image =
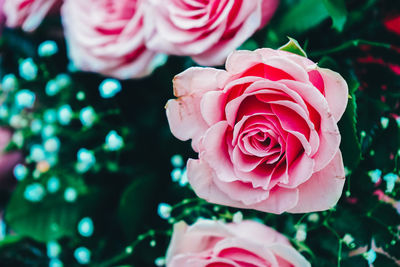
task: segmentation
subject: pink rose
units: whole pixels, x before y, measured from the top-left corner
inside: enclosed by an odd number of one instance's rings
[[[5,0],[0,0],[0,35],[5,24],[5,18],[6,20],[5,16],[3,8],[4,10],[4,4]]]
[[[63,0],[5,0],[3,9],[6,16],[6,25],[11,28],[22,27],[23,30],[29,32],[34,31],[41,23],[48,13],[58,11],[61,4]]]
[[[344,168],[339,147],[341,137],[337,124],[347,105],[348,89],[345,80],[337,73],[327,69],[319,68],[316,64],[304,57],[284,51],[268,49],[261,49],[254,51],[237,51],[230,55],[226,63],[226,71],[209,68],[191,68],[174,77],[174,93],[178,98],[167,102],[166,112],[172,133],[181,140],[191,139],[194,150],[199,153],[199,160],[189,159],[187,166],[187,175],[191,185],[198,196],[210,202],[241,208],[255,209],[266,212],[279,213],[286,211],[294,213],[325,210],[334,206],[340,197],[345,180]]]
[[[148,9],[148,14],[146,23],[149,29],[147,31],[147,46],[154,50],[176,55],[185,55],[190,56],[198,63],[204,65],[221,65],[226,59],[230,52],[234,50],[250,37],[257,30],[263,27],[270,19],[278,6],[279,0],[254,0],[250,1],[240,0],[204,1],[167,0],[150,0],[152,7]]]
[[[130,78],[138,78],[149,74],[153,68],[151,63],[154,58],[155,53],[146,49],[144,39],[144,34],[143,19],[144,9],[143,0],[66,0],[62,8],[62,16],[68,48],[69,55],[76,67],[81,70],[97,72],[107,75],[123,79]]]
[[[0,188],[10,188],[15,180],[16,179],[8,179],[12,177],[12,171],[14,167],[17,163],[21,161],[22,157],[21,152],[7,152],[9,153],[4,152],[9,143],[11,139],[12,135],[11,131],[9,129],[0,127]]]
[[[200,220],[188,227],[183,221],[174,225],[174,232],[167,252],[166,263],[166,267],[229,267],[250,266],[265,267],[269,266],[290,267],[306,267],[311,266],[303,256],[293,248],[287,238],[273,229],[254,221],[244,221],[240,223],[234,223],[224,224],[218,221],[206,220]]]

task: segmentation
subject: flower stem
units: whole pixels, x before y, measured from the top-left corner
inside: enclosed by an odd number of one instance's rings
[[[336,47],[324,50],[317,51],[309,53],[310,58],[311,57],[317,57],[324,56],[324,55],[336,53],[344,51],[350,48],[357,47],[360,45],[367,45],[389,49],[391,49],[392,46],[390,44],[377,42],[359,39],[356,40],[354,40],[348,41]]]
[[[157,234],[160,235],[170,235],[170,231],[160,231],[150,230],[138,236],[135,241],[132,242],[132,243],[125,247],[124,251],[110,259],[103,262],[103,263],[97,265],[95,266],[102,267],[108,267],[113,266],[122,261],[130,257],[133,253],[137,245],[147,238],[154,238]]]
[[[337,267],[339,267],[341,266],[342,252],[342,243],[343,243],[342,239],[338,233],[329,225],[327,221],[324,221],[323,225],[335,235],[338,239],[338,250],[337,263]]]

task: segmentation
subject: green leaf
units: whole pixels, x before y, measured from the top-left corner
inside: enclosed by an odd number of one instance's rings
[[[323,2],[329,14],[332,19],[332,27],[341,32],[343,29],[347,19],[347,11],[346,7],[345,2],[344,0],[325,0],[321,1]]]
[[[289,34],[292,35],[295,33],[301,33],[310,29],[320,24],[321,22],[329,17],[329,14],[322,0],[301,0],[298,4],[291,8],[282,18],[279,23],[278,27],[278,31],[280,35],[285,35]]]
[[[356,111],[357,107],[356,102],[356,97],[354,93],[357,89],[359,85],[358,82],[353,81],[349,86],[349,95],[348,104],[346,108],[345,112],[342,117],[338,124],[341,135],[341,141],[340,148],[343,156],[344,164],[349,170],[354,170],[358,165],[361,159],[361,147],[357,132],[356,126],[357,122]]]
[[[23,237],[22,237],[18,235],[7,235],[4,239],[0,241],[0,249],[2,249],[2,248],[16,244],[23,240]]]
[[[94,196],[87,193],[86,188],[76,187],[79,196],[74,203],[66,202],[63,196],[63,191],[61,188],[58,194],[48,194],[39,202],[33,202],[29,201],[24,198],[24,193],[26,186],[33,182],[31,178],[19,183],[10,200],[6,208],[5,215],[5,219],[9,226],[13,230],[19,235],[25,237],[29,237],[40,242],[46,242],[68,236],[72,236],[77,232],[76,228],[78,221],[82,218],[84,213],[93,203],[92,198]]]
[[[298,41],[288,36],[289,42],[279,48],[279,50],[281,50],[289,52],[305,57],[307,57],[307,55],[305,51],[302,48],[298,42]]]
[[[155,209],[156,211],[155,203],[153,203],[155,198],[154,193],[154,185],[157,184],[156,177],[147,175],[136,179],[126,188],[121,197],[118,212],[118,217],[124,232],[128,240],[135,238],[137,234],[144,230],[143,220],[152,214],[156,214]]]

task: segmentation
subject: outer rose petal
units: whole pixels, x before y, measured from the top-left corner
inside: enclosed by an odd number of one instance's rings
[[[173,81],[174,95],[178,97],[196,94],[200,95],[206,92],[211,91],[216,91],[223,87],[228,77],[227,76],[226,71],[212,68],[192,67],[179,74],[174,77]]]
[[[316,68],[321,75],[324,81],[326,98],[331,112],[337,123],[345,111],[347,105],[348,99],[348,86],[346,82],[341,75],[331,70],[323,68]]]
[[[240,30],[235,33],[233,38],[227,41],[221,41],[217,43],[207,51],[198,55],[193,56],[193,59],[197,62],[202,65],[208,65],[213,66],[218,65],[222,65],[231,51],[235,50],[239,46],[244,42],[260,27],[262,18],[261,17],[260,6],[259,8],[260,12],[253,12],[246,20],[241,27]]]
[[[270,246],[269,245],[269,249],[273,251],[276,255],[288,262],[292,264],[296,267],[311,267],[311,264],[292,247],[290,246],[279,244],[274,244]]]
[[[166,105],[166,113],[172,134],[177,138],[183,141],[187,140],[192,139],[192,145],[194,150],[198,151],[198,146],[201,136],[208,128],[207,124],[201,116],[200,109],[200,97],[192,96],[188,96],[173,100],[169,100]]]
[[[240,223],[235,223],[227,225],[228,228],[239,236],[243,238],[247,238],[258,243],[263,244],[273,243],[277,243],[285,245],[290,245],[289,240],[284,236],[280,234],[273,229],[251,220],[247,220]]]
[[[248,69],[248,68],[257,64],[261,62],[262,58],[260,54],[245,50],[238,50],[240,51],[235,51],[231,53],[228,57],[226,61],[225,67],[227,71],[231,74],[237,74],[243,71]]]
[[[226,72],[225,71],[208,68],[204,68],[194,67],[196,68],[191,68],[176,76],[173,81],[175,96],[180,97],[179,99],[169,100],[166,106],[166,112],[171,131],[178,139],[185,141],[189,139],[193,139],[192,145],[195,151],[198,151],[198,145],[201,135],[207,130],[208,126],[201,113],[201,105],[202,93],[219,90],[220,86],[225,82],[226,76]]]
[[[314,173],[312,177],[306,182],[298,187],[299,191],[299,200],[296,206],[288,211],[294,213],[303,213],[326,210],[332,208],[337,202],[341,196],[345,180],[345,176],[343,162],[340,149],[329,164],[325,168],[318,172]]]
[[[234,207],[246,209],[252,209],[279,214],[294,207],[298,201],[298,194],[297,189],[288,189],[280,188],[275,191],[271,191],[268,199],[250,206],[245,205],[240,201],[235,200],[217,187],[213,180],[217,179],[214,172],[207,163],[201,160],[197,160],[189,159],[187,166],[187,174],[190,184],[197,195],[209,202]]]

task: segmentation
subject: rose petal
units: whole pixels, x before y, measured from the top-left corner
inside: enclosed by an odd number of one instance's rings
[[[288,132],[294,136],[296,136],[301,143],[307,155],[310,155],[312,151],[311,150],[312,148],[308,140],[311,135],[311,131],[313,130],[314,126],[308,122],[307,114],[302,110],[299,106],[292,102],[286,101],[276,101],[271,107],[276,116],[280,122],[283,129]],[[315,140],[313,145],[318,144],[318,135],[316,134],[317,140]]]
[[[286,155],[286,169],[288,180],[286,181],[282,181],[279,186],[287,188],[294,188],[305,181],[309,179],[313,173],[314,160],[304,153],[302,153],[300,144],[296,137],[289,135],[287,140]]]
[[[262,17],[263,15],[262,22],[260,28],[262,27],[269,21],[276,10],[279,4],[279,1],[275,0],[262,0],[261,3]],[[245,1],[248,2],[250,1]]]
[[[289,240],[284,236],[275,231],[275,230],[255,221],[245,220],[240,223],[235,223],[227,225],[228,229],[229,229],[238,236],[244,238],[249,239],[262,245],[273,243],[277,243],[285,245],[290,245]]]
[[[252,209],[279,214],[294,207],[298,200],[298,193],[297,189],[290,189],[278,188],[271,190],[268,199],[254,205],[248,206],[241,202],[231,198],[232,196],[225,193],[219,189],[214,182],[217,179],[214,170],[205,162],[201,160],[197,160],[189,159],[187,166],[187,174],[189,181],[193,188],[193,189],[198,196],[212,203],[247,209]]]
[[[192,67],[179,74],[175,76],[173,80],[174,90],[174,96],[178,97],[195,94],[199,95],[209,91],[218,91],[227,78],[227,75],[225,71],[212,68]]]
[[[220,257],[207,258],[206,256],[202,257],[198,255],[182,254],[184,255],[178,255],[174,257],[173,258],[169,264],[168,267],[180,267],[184,266],[197,267],[243,267],[229,259],[219,258]]]
[[[216,173],[216,175],[221,181],[228,182],[234,181],[238,180],[233,171],[233,166],[228,153],[227,148],[226,138],[226,133],[228,125],[225,121],[221,121],[214,125],[209,128],[206,132],[204,136],[202,144],[203,150],[199,158],[203,158]]]
[[[285,261],[290,263],[293,265],[289,265],[287,266],[302,267],[311,267],[311,264],[299,253],[292,247],[288,245],[278,244],[273,244],[269,246],[268,247],[268,248]]]
[[[174,100],[169,100],[166,105],[166,113],[170,128],[173,135],[177,138],[183,141],[187,140],[192,139],[192,145],[194,150],[198,151],[199,147],[199,143],[200,139],[203,134],[208,128],[208,126],[201,116],[199,102],[200,101],[199,97],[193,96],[187,96]]]
[[[245,207],[242,202],[231,199],[227,194],[223,192],[215,185],[214,180],[217,179],[214,171],[205,161],[201,160],[197,160],[189,159],[187,165],[187,176],[190,183],[197,196],[209,202],[218,204],[225,205],[240,207]]]
[[[231,38],[219,41],[215,46],[201,54],[192,57],[197,62],[202,65],[209,65],[213,66],[218,65],[222,65],[230,53],[238,47],[245,41],[257,30],[261,23],[261,12],[252,12],[247,18],[242,25]]]
[[[278,50],[278,55],[274,56],[271,56],[272,53],[269,48],[263,48],[255,50],[256,53],[261,55],[262,59],[262,62],[267,65],[275,68],[281,70],[283,70],[289,74],[294,80],[302,82],[307,82],[309,81],[307,72],[306,71],[302,66],[298,64],[294,61],[289,59],[290,58],[280,56],[279,52]]]
[[[280,81],[293,90],[299,93],[307,103],[311,106],[317,111],[320,116],[320,124],[319,137],[320,141],[318,150],[313,157],[315,161],[314,170],[315,172],[320,170],[326,166],[332,159],[338,150],[339,149],[340,141],[341,137],[339,132],[338,127],[332,114],[329,109],[328,103],[319,90],[313,86],[302,83],[295,81]]]
[[[232,159],[233,163],[234,161],[235,163],[234,167],[243,172],[249,172],[255,169],[264,159],[260,157],[246,155],[241,152],[238,146],[236,146],[233,150]]]
[[[225,67],[227,72],[228,72],[232,75],[238,74],[248,69],[252,66],[259,64],[262,60],[262,56],[258,54],[251,51],[243,50],[237,50],[239,51],[235,51],[229,55],[226,61]]]
[[[339,150],[330,163],[322,170],[313,174],[311,178],[303,184],[298,187],[299,191],[299,200],[296,206],[289,211],[293,213],[302,213],[320,211],[326,210],[332,208],[337,202],[341,196],[345,180],[345,176],[343,162],[341,153]]]
[[[225,114],[227,121],[229,125],[233,126],[237,120],[237,114],[240,108],[243,101],[249,97],[255,95],[259,95],[263,94],[275,96],[279,99],[281,95],[284,100],[286,95],[275,89],[283,86],[278,83],[273,82],[265,80],[259,80],[254,82],[246,88],[245,92],[239,96],[238,96],[227,103],[225,107]],[[255,98],[250,98],[253,99]]]
[[[261,244],[256,243],[248,237],[242,238],[231,238],[222,240],[216,244],[213,250],[213,254],[219,257],[233,260],[235,262],[245,266],[272,266],[277,265],[277,261],[274,255],[265,247]]]
[[[290,209],[296,205],[298,201],[298,189],[292,189],[278,188],[278,187],[269,191],[269,198],[264,201],[259,203],[252,207],[247,207],[249,208],[271,213],[280,214]]]
[[[261,188],[255,188],[252,183],[242,182],[241,179],[231,182],[226,182],[220,181],[218,178],[214,180],[215,185],[222,191],[229,195],[233,199],[241,202],[245,205],[249,207],[252,205],[256,204],[268,199],[269,195],[268,191]]]
[[[325,92],[330,111],[331,111],[337,123],[338,122],[345,110],[347,105],[348,97],[348,87],[346,81],[342,77],[342,76],[335,72],[328,69],[318,68],[318,72],[322,75],[325,87]]]
[[[200,107],[202,116],[209,126],[210,126],[224,119],[225,115],[224,116],[223,108],[226,96],[222,91],[209,91],[204,94],[201,100]]]

